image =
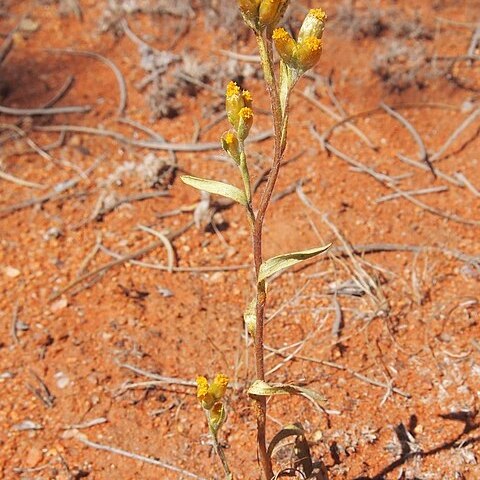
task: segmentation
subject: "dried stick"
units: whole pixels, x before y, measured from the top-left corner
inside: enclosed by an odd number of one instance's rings
[[[4,208],[0,210],[0,219],[12,213],[37,205],[42,204],[55,199],[59,200],[67,197],[61,193],[76,186],[80,181],[84,180],[89,173],[95,169],[99,162],[98,158],[89,168],[80,175],[59,184],[53,187],[52,191],[42,196],[25,200],[21,202]]]
[[[455,178],[447,174],[442,171],[437,167],[435,167],[435,172],[438,178],[445,180],[454,185],[461,188],[465,187],[462,181]],[[423,163],[418,162],[402,154],[398,153],[397,152],[396,157],[403,162],[415,167],[421,169],[425,171],[430,171],[429,167]]]
[[[260,63],[261,59],[259,55],[254,55],[242,54],[222,49],[220,49],[220,53],[230,58],[248,63]]]
[[[97,268],[91,272],[88,272],[78,277],[57,292],[53,294],[48,298],[51,302],[56,299],[77,285],[92,277],[104,272],[115,266],[120,265],[134,259],[142,256],[164,244],[161,239],[146,246],[112,261]],[[193,220],[183,226],[167,235],[168,240],[172,240],[183,234],[186,231],[194,225]]]
[[[168,273],[172,273],[175,266],[176,258],[175,252],[171,242],[163,233],[153,229],[147,226],[139,225],[139,229],[155,236],[161,240],[167,252],[168,264]]]
[[[127,105],[127,89],[125,80],[123,75],[120,70],[113,61],[97,53],[93,52],[83,51],[72,49],[48,49],[48,51],[55,53],[75,55],[76,56],[81,56],[95,59],[100,61],[109,67],[113,72],[117,80],[120,92],[118,109],[117,110],[118,115],[123,115]]]
[[[209,266],[187,267],[180,267],[168,265],[164,265],[159,263],[151,263],[135,260],[128,260],[133,265],[156,270],[171,272],[185,273],[216,272],[235,271],[247,269],[252,266],[247,264],[233,265]],[[102,252],[116,259],[122,259],[122,255],[109,249],[102,245],[99,246]]]
[[[41,107],[44,108],[48,108],[53,107],[56,103],[62,99],[65,94],[66,94],[73,84],[74,80],[74,76],[68,76],[66,80],[55,95]]]
[[[355,159],[337,149],[327,142],[323,143],[327,149],[338,157],[350,164],[356,166],[360,166],[364,172],[368,173],[379,182],[383,185],[391,189],[412,203],[432,214],[439,216],[458,223],[469,225],[480,226],[480,221],[476,220],[471,220],[455,214],[446,212],[431,206],[417,199],[413,196],[397,188],[391,180],[383,180],[382,177],[386,177],[385,175],[381,174],[370,168],[366,167]],[[319,139],[318,134],[312,127],[311,129],[312,132],[317,139]]]
[[[440,159],[445,152],[449,147],[462,132],[472,123],[473,123],[480,114],[480,108],[478,108],[472,112],[455,130],[447,140],[437,152],[431,156],[430,161],[434,162]]]
[[[13,108],[4,106],[0,106],[0,113],[6,115],[12,115],[17,116],[21,115],[30,116],[53,115],[60,114],[81,113],[85,113],[91,110],[91,106],[67,106],[63,107],[41,108],[28,108],[24,109],[20,108]]]
[[[338,121],[337,123],[331,126],[322,133],[320,141],[322,145],[328,141],[334,130],[343,125],[356,119],[367,117],[384,112],[383,108],[379,106],[366,111],[358,112]],[[435,103],[407,103],[403,104],[393,104],[390,108],[397,110],[403,109],[418,108],[447,109],[445,110],[459,110],[459,107],[447,104]]]
[[[414,195],[423,195],[427,194],[443,192],[448,191],[448,186],[439,186],[437,187],[425,188],[421,189],[404,191],[405,194],[416,196]],[[399,193],[392,193],[394,194],[385,195],[375,200],[377,204],[392,200],[403,196]]]
[[[460,172],[455,172],[455,177],[467,187],[475,196],[480,197],[480,192],[470,181],[464,174]]]
[[[379,106],[384,109],[387,113],[400,122],[409,132],[414,140],[417,144],[419,149],[419,156],[420,160],[426,163],[432,174],[434,178],[438,177],[428,157],[428,154],[423,141],[421,137],[417,131],[409,121],[404,117],[396,111],[384,103],[382,101]]]
[[[57,125],[53,126],[40,126],[33,128],[38,131],[55,132],[71,132],[88,134],[111,138],[125,144],[131,145],[136,147],[157,150],[185,152],[196,152],[216,150],[221,149],[220,143],[216,142],[191,144],[187,143],[171,143],[146,141],[131,139],[115,131],[101,129],[76,125]],[[272,131],[265,131],[253,136],[245,143],[250,143],[262,141],[272,136]]]
[[[408,393],[402,390],[366,376],[357,372],[349,367],[341,365],[337,363],[329,361],[321,360],[301,355],[295,355],[293,358],[319,364],[342,371],[345,371],[352,375],[355,378],[359,380],[380,388],[391,389],[392,392],[396,393],[401,396],[407,398],[413,397]],[[265,348],[270,351],[285,358],[291,356],[279,350],[266,346]]]
[[[155,458],[145,456],[114,447],[90,441],[85,435],[77,434],[74,438],[85,445],[92,448],[116,454],[142,462],[161,467],[162,468],[179,473],[179,474],[200,480],[207,480],[205,478],[188,471]]]
[[[108,422],[108,419],[104,417],[99,417],[88,421],[77,424],[73,424],[69,425],[63,427],[64,430],[68,430],[77,429],[77,430],[91,428],[91,427],[106,423]]]
[[[4,170],[0,170],[0,178],[6,181],[8,181],[16,184],[22,186],[30,188],[39,189],[44,189],[49,188],[45,185],[28,181],[20,178],[8,173],[3,171]]]
[[[480,269],[480,255],[469,255],[457,250],[441,246],[431,246],[413,245],[401,244],[379,243],[367,244],[351,245],[352,249],[355,254],[370,254],[384,252],[397,252],[402,251],[415,253],[433,251],[449,256],[463,262],[477,265]],[[349,250],[342,246],[331,247],[331,252],[336,255],[347,256],[351,255]]]
[[[363,131],[362,131],[355,125],[346,119],[350,117],[343,117],[336,113],[332,110],[318,101],[318,100],[307,94],[303,92],[299,91],[295,93],[297,93],[335,120],[335,121],[340,122],[343,120],[347,120],[343,124],[352,131],[369,146],[372,150],[377,150],[378,148]]]
[[[1,123],[0,128],[13,131],[21,138],[25,138],[26,143],[32,150],[43,158],[48,161],[53,161],[52,157],[43,149],[40,147],[32,140],[28,137],[26,132],[14,124],[9,124]]]

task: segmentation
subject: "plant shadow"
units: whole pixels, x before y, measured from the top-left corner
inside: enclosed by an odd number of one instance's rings
[[[440,452],[475,444],[480,442],[480,434],[474,437],[464,438],[464,436],[476,430],[480,427],[480,423],[474,421],[478,411],[459,411],[439,415],[441,419],[457,421],[463,423],[464,427],[461,433],[451,440],[443,443],[427,451],[421,450],[415,442],[415,438],[411,431],[413,431],[416,425],[417,419],[415,415],[411,415],[408,428],[402,423],[393,428],[401,446],[401,454],[399,458],[383,468],[381,471],[372,476],[364,475],[355,478],[352,480],[385,480],[387,475],[406,463],[409,460],[415,458],[426,458],[437,454]]]

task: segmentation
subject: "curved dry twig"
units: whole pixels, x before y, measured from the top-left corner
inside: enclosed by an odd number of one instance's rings
[[[0,106],[0,113],[5,115],[22,116],[22,115],[29,116],[38,116],[51,115],[62,114],[81,113],[85,113],[91,110],[91,106],[67,106],[63,107],[41,108],[17,108],[2,106]]]
[[[87,446],[98,450],[102,450],[107,452],[116,454],[142,462],[158,466],[167,470],[173,471],[185,476],[199,480],[207,480],[205,478],[188,471],[184,469],[167,463],[158,459],[141,455],[118,448],[90,441],[85,435],[78,433],[74,435],[75,439]]]
[[[445,152],[449,147],[462,132],[480,115],[480,108],[477,108],[459,125],[442,146],[435,154],[431,156],[430,161],[434,162],[440,159]]]
[[[1,170],[0,171],[0,178],[6,181],[8,181],[16,184],[22,186],[30,188],[38,189],[42,189],[49,188],[45,185],[28,181],[15,176]]]
[[[33,128],[38,131],[55,132],[71,132],[108,137],[129,145],[141,148],[146,148],[154,150],[158,150],[184,152],[196,152],[216,150],[222,149],[219,142],[199,143],[169,143],[165,142],[137,140],[129,138],[115,131],[77,125],[56,125],[52,126],[38,126]],[[250,143],[262,141],[272,136],[272,131],[265,131],[255,135],[251,136],[246,143]]]
[[[379,106],[371,109],[353,114],[339,121],[325,130],[321,135],[319,141],[323,144],[328,141],[334,130],[354,120],[370,116],[375,114],[384,112],[383,108]],[[442,109],[458,111],[459,107],[453,105],[438,103],[406,103],[404,104],[393,104],[390,108],[397,110],[415,108],[423,108]]]
[[[68,54],[72,55],[81,56],[88,58],[92,58],[100,61],[110,68],[114,74],[117,80],[120,92],[118,110],[118,114],[122,116],[126,109],[127,103],[127,88],[125,79],[123,75],[120,70],[114,62],[107,58],[95,52],[84,51],[72,49],[48,49],[49,52],[64,54]]]
[[[409,132],[414,140],[417,144],[419,149],[419,156],[420,160],[426,163],[434,178],[438,176],[437,175],[432,164],[429,159],[428,153],[426,149],[425,145],[420,135],[410,122],[404,117],[392,108],[387,105],[382,101],[379,106],[384,109],[387,113],[400,122]]]

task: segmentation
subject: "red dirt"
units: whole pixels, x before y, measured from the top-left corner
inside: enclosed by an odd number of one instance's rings
[[[98,219],[87,221],[101,196],[115,191],[118,197],[156,191],[132,172],[123,175],[121,184],[104,182],[125,162],[141,163],[150,151],[98,136],[70,133],[47,160],[30,149],[24,138],[8,138],[7,124],[16,124],[40,147],[57,141],[59,133],[35,131],[38,126],[70,124],[110,129],[141,140],[148,136],[116,121],[119,93],[114,73],[98,60],[47,51],[46,48],[71,48],[98,53],[112,60],[122,71],[129,91],[125,116],[149,126],[171,143],[190,143],[198,124],[201,142],[216,142],[228,125],[225,119],[202,133],[221,109],[222,97],[202,88],[196,97],[182,95],[180,116],[152,121],[145,94],[134,87],[145,76],[137,46],[128,37],[99,32],[99,20],[108,2],[82,1],[83,23],[73,16],[60,17],[56,3],[16,2],[0,20],[0,34],[7,35],[24,15],[38,24],[38,29],[16,32],[14,48],[0,67],[0,103],[8,107],[27,108],[45,105],[71,74],[76,82],[58,105],[92,105],[88,114],[0,118],[0,160],[4,173],[49,187],[41,192],[0,179],[0,385],[0,472],[4,479],[125,479],[188,478],[184,475],[83,445],[67,427],[103,417],[108,421],[79,431],[91,441],[160,459],[206,478],[223,477],[209,442],[204,416],[190,386],[175,385],[121,390],[128,382],[147,381],[121,364],[189,381],[201,374],[211,377],[220,370],[244,386],[253,378],[252,347],[246,349],[242,313],[252,293],[252,277],[249,269],[226,272],[165,272],[123,263],[85,281],[52,301],[50,297],[76,279],[80,271],[91,272],[112,260],[103,250],[90,255],[97,241],[121,254],[137,251],[156,239],[137,227],[145,224],[159,231],[177,230],[192,219],[191,209],[163,219],[158,214],[194,205],[200,195],[175,179],[167,196],[124,204]],[[267,345],[291,355],[299,342],[307,338],[302,350],[269,377],[269,381],[301,383],[326,395],[330,416],[321,415],[304,399],[280,397],[270,400],[269,438],[283,425],[300,421],[306,430],[314,460],[325,463],[331,479],[479,479],[480,331],[479,196],[397,160],[398,151],[418,160],[418,148],[408,131],[393,117],[380,112],[355,122],[379,148],[374,152],[348,129],[338,128],[329,139],[334,147],[382,173],[400,177],[397,187],[405,191],[445,185],[449,190],[415,197],[435,209],[477,222],[475,226],[444,218],[400,198],[377,204],[377,198],[393,192],[369,175],[354,170],[336,155],[328,155],[312,135],[310,123],[321,133],[335,122],[300,95],[293,96],[287,159],[296,158],[282,169],[276,192],[281,192],[299,180],[316,211],[306,206],[294,192],[272,204],[265,223],[265,256],[333,241],[342,245],[322,218],[325,213],[351,244],[400,244],[427,247],[417,251],[382,252],[334,260],[330,256],[279,276],[270,287],[268,315],[277,312],[267,328]],[[415,104],[400,111],[419,131],[429,152],[436,152],[462,121],[478,107],[479,63],[458,65],[455,71],[473,85],[468,91],[443,76],[430,79],[423,89],[412,87],[401,93],[390,93],[370,68],[375,50],[389,37],[352,39],[336,22],[337,1],[321,5],[332,14],[325,36],[324,57],[314,71],[324,76],[332,71],[335,94],[350,114],[376,107],[382,101],[389,105]],[[225,64],[219,48],[252,54],[256,46],[243,25],[214,30],[199,8],[196,21],[143,13],[127,16],[130,28],[158,49],[190,54],[202,60]],[[245,265],[251,261],[248,227],[239,206],[221,212],[225,229],[191,228],[173,241],[178,267]],[[416,13],[435,34],[428,44],[440,56],[463,56],[468,49],[480,4],[475,2],[404,2],[396,9],[411,18]],[[259,478],[252,407],[244,388],[228,391],[228,419],[220,435],[236,479]],[[450,146],[435,166],[450,175],[460,171],[479,189],[479,116]],[[211,159],[214,152],[177,153],[178,170],[212,178],[238,181],[231,165]],[[345,317],[339,340],[331,335],[336,316],[331,284],[350,280],[360,264],[376,283],[369,295],[336,297]],[[46,193],[99,161],[94,170],[61,197],[10,213],[3,209]],[[267,98],[260,79],[247,78],[244,85],[252,90],[257,111],[253,134],[270,128]],[[254,177],[267,166],[272,144],[269,140],[249,146]],[[296,91],[314,87],[318,100],[333,109],[324,84],[302,79]],[[160,246],[138,260],[166,264],[167,252]],[[353,376],[347,369],[408,393],[409,398]],[[278,451],[276,468],[289,466],[290,453],[285,448]],[[24,421],[39,423],[40,430],[18,431]],[[267,370],[277,366],[283,357],[276,355],[267,358]],[[39,378],[51,391],[52,405],[46,403]],[[454,257],[452,250],[476,257],[469,262]],[[341,371],[324,362],[334,362],[347,368]],[[154,154],[169,161],[167,151]],[[16,339],[12,327],[17,312]],[[231,31],[240,37],[236,45]]]

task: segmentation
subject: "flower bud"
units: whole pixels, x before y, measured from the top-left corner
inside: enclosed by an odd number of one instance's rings
[[[253,123],[253,116],[254,114],[252,109],[248,107],[245,107],[240,110],[238,115],[239,117],[238,129],[237,130],[239,139],[243,141],[247,137],[251,127]]]
[[[285,63],[290,66],[293,67],[295,63],[295,58],[296,42],[286,30],[282,28],[278,28],[273,31],[272,38],[274,42],[276,48],[280,56]]]
[[[209,391],[209,386],[208,382],[206,378],[202,376],[198,376],[196,380],[197,386],[197,397],[201,403],[202,407],[208,410],[212,408],[215,402],[215,398],[213,396]]]
[[[301,43],[309,37],[314,37],[321,40],[327,18],[326,13],[321,9],[311,9],[305,18],[298,34],[298,42]]]
[[[322,52],[323,45],[321,40],[315,37],[312,36],[305,38],[302,42],[297,45],[296,58],[299,70],[305,71],[313,67],[319,60],[321,56]]]
[[[297,41],[295,41],[287,31],[282,28],[278,28],[273,31],[272,38],[275,44],[277,50],[284,63],[291,69],[296,71],[300,75],[315,65],[321,57],[322,49],[322,39],[326,17],[325,11],[319,9],[311,9],[307,15],[300,30]]]
[[[260,26],[272,28],[276,26],[282,17],[288,5],[289,0],[262,0],[260,5],[259,12],[259,20]]]
[[[226,418],[226,414],[224,406],[221,402],[217,402],[210,411],[209,414],[208,421],[211,429],[216,436],[218,431],[223,424]]]
[[[226,110],[228,119],[234,128],[238,131],[240,120],[240,112],[243,108],[247,108],[251,109],[252,103],[252,98],[251,93],[247,90],[241,91],[240,87],[235,82],[231,81],[227,86],[226,93]]]
[[[229,382],[229,378],[223,374],[217,374],[209,389],[209,391],[213,396],[216,400],[220,400],[224,395],[226,391]]]
[[[256,27],[258,23],[259,9],[261,0],[238,0],[239,8],[242,15],[246,23],[252,28]]]
[[[238,138],[236,132],[232,130],[229,130],[222,135],[221,140],[222,147],[229,156],[239,165],[240,163],[240,151]]]

